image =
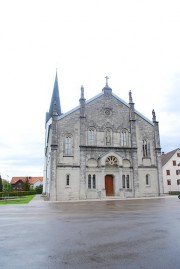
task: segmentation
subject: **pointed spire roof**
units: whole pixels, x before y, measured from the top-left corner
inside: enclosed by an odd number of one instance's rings
[[[50,108],[49,109],[49,113],[51,117],[53,114],[54,106],[54,102],[56,105],[56,111],[58,115],[61,115],[61,108],[59,94],[59,90],[58,81],[57,72],[56,70],[56,75],[54,85],[53,92],[51,100]]]
[[[56,113],[59,117],[62,114],[61,111],[60,99],[59,94],[59,89],[58,82],[57,71],[56,69],[56,74],[55,78],[53,91],[50,105],[49,112],[48,114],[47,112],[46,121],[47,121],[53,116],[54,110],[54,106],[56,106]]]

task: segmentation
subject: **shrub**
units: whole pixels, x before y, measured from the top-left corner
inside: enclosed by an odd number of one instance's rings
[[[179,191],[169,191],[169,195],[179,195]]]
[[[39,187],[38,185],[35,189],[36,194],[42,194],[43,188],[43,186],[41,184]]]
[[[9,192],[9,196],[24,196],[36,194],[35,190],[31,190],[29,191],[17,191]]]

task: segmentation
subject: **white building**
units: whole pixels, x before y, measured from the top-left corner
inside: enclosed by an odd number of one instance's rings
[[[113,93],[108,84],[108,77],[106,77],[106,85],[99,94],[87,101],[84,96],[84,88],[81,87],[79,106],[64,114],[61,113],[61,109],[57,76],[55,82],[49,111],[46,116],[45,152],[44,175],[43,191],[50,200],[92,199],[101,198],[108,196],[129,197],[136,197],[157,196],[163,193],[162,183],[161,160],[161,153],[158,123],[153,109],[152,114],[152,121],[151,121],[135,110],[131,90],[129,93],[129,103],[127,103]]]
[[[179,148],[165,154],[163,153],[161,157],[162,165],[163,179],[164,193],[168,193],[171,191],[180,191],[180,150]]]

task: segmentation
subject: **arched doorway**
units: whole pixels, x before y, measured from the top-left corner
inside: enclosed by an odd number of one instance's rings
[[[113,176],[111,175],[106,175],[105,178],[105,184],[106,196],[113,196],[114,194],[114,189],[113,180]]]

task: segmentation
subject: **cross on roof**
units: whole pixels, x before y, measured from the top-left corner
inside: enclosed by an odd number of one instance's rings
[[[107,76],[105,77],[106,81],[106,86],[108,86],[108,81],[109,77]]]

